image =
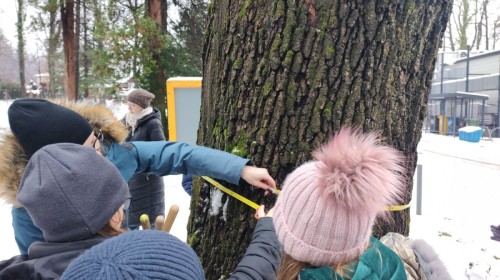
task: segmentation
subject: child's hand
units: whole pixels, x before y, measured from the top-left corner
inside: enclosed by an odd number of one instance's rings
[[[257,210],[256,208],[256,212],[254,216],[258,221],[259,218],[266,217],[273,217],[274,209],[274,207],[271,209],[266,214],[265,210],[265,206],[263,205],[261,205]]]
[[[271,190],[276,188],[276,184],[273,178],[268,173],[267,169],[250,166],[245,166],[241,173],[241,178],[245,180],[248,183],[262,189],[267,190]]]

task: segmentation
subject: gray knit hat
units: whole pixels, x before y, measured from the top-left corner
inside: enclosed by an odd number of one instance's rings
[[[166,279],[189,280],[201,280],[205,279],[204,273],[198,257],[188,245],[174,236],[159,230],[142,230],[128,232],[112,238],[93,247],[71,263],[62,276],[63,280],[75,279],[82,280],[93,280],[97,279],[106,280],[137,279]]]
[[[155,95],[146,90],[142,89],[138,89],[134,90],[128,94],[126,100],[128,101],[136,104],[143,108],[147,108],[150,106],[150,102],[154,99]]]
[[[127,184],[122,178],[118,170],[110,161],[99,154],[92,148],[70,143],[61,143],[46,146],[37,151],[31,158],[24,172],[17,198],[21,205],[25,207],[37,227],[41,229],[46,240],[52,242],[63,242],[87,239],[95,235],[97,231],[101,230],[129,196]]]

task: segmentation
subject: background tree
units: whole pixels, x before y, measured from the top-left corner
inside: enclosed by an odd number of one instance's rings
[[[48,93],[49,97],[54,97],[58,87],[58,82],[60,79],[60,73],[63,72],[60,68],[61,62],[61,55],[60,51],[61,43],[61,29],[59,7],[58,0],[30,0],[30,4],[34,9],[36,11],[32,18],[31,31],[43,31],[45,36],[44,44],[43,44],[46,55],[49,78]]]
[[[208,5],[206,0],[194,0],[184,1],[174,0],[173,2],[179,13],[179,21],[172,24],[173,29],[184,47],[191,58],[190,59],[191,65],[195,66],[201,76],[202,64],[202,55],[204,35],[205,27],[206,29]]]
[[[146,14],[151,22],[151,32],[149,32],[149,40],[147,48],[148,48],[151,54],[151,67],[155,71],[149,71],[141,80],[143,85],[147,84],[147,89],[155,95],[155,98],[152,102],[154,107],[156,107],[162,114],[163,127],[167,127],[167,118],[165,114],[166,105],[165,93],[166,95],[165,84],[166,78],[164,66],[161,62],[161,51],[165,43],[164,37],[167,33],[167,12],[168,6],[166,0],[146,0]]]
[[[0,68],[0,87],[7,83],[19,83],[19,67],[18,60],[16,57],[16,52],[14,48],[10,45],[2,30],[0,28],[0,65],[3,65]],[[0,98],[3,97],[0,91]]]
[[[74,7],[75,3],[74,0],[61,0],[60,5],[62,32],[64,55],[64,85],[66,97],[70,100],[76,100],[78,94],[76,85],[77,75],[76,77],[77,59],[76,46],[77,42],[75,32],[75,12]]]
[[[279,186],[294,168],[310,159],[310,152],[343,126],[355,126],[365,131],[380,130],[388,144],[402,151],[407,159],[407,191],[401,204],[407,204],[411,200],[412,180],[417,160],[417,145],[421,137],[421,131],[437,53],[451,9],[451,1],[333,1],[329,0],[307,1],[236,1],[220,0],[210,4],[204,55],[201,119],[198,131],[198,144],[231,152],[251,159],[258,166],[267,167]],[[235,266],[247,247],[254,225],[252,209],[197,181],[193,191],[188,239],[201,258],[208,279],[218,279],[227,275]],[[409,209],[393,213],[394,223],[377,225],[376,234],[392,231],[409,234]],[[261,192],[252,192],[248,186],[232,187],[258,203],[266,202]]]
[[[495,14],[490,11],[500,8],[499,4],[489,0],[454,0],[454,5],[447,31],[448,42],[447,46],[453,51],[456,49],[466,50],[468,45],[477,50],[490,50],[492,45],[495,50],[496,33],[495,32],[495,21],[490,21],[490,16]]]
[[[91,52],[90,45],[90,41],[92,40],[90,35],[91,31],[90,23],[91,21],[89,17],[90,12],[89,11],[90,1],[83,0],[82,3],[83,14],[81,23],[83,31],[82,35],[83,47],[83,53],[82,51],[81,56],[83,67],[83,76],[81,77],[83,88],[83,97],[87,99],[90,95],[89,83],[88,82],[90,77],[91,63],[90,50]]]
[[[26,18],[25,11],[25,5],[24,0],[17,0],[17,21],[16,25],[17,29],[17,35],[18,43],[17,48],[19,64],[19,68],[20,84],[21,90],[23,97],[26,93],[25,86],[26,85],[25,74],[25,45],[24,28],[25,16]]]
[[[496,44],[497,42],[500,38],[500,16],[497,16],[497,17],[494,22],[494,24],[492,30],[492,35],[491,35],[493,43],[492,44],[492,48],[493,50],[496,49]]]

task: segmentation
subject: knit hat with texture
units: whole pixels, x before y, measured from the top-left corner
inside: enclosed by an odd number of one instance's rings
[[[150,106],[150,102],[154,99],[155,95],[146,90],[142,89],[138,89],[134,90],[128,94],[126,100],[128,101],[136,104],[143,108],[147,108]]]
[[[105,280],[136,279],[167,279],[190,280],[200,280],[205,279],[203,270],[198,257],[188,245],[170,234],[157,230],[143,230],[128,232],[113,238],[93,247],[70,264],[64,273],[61,279],[86,279],[90,280],[99,279]]]
[[[18,201],[25,207],[36,226],[41,229],[46,240],[52,242],[64,242],[87,239],[93,236],[104,227],[118,209],[122,206],[129,196],[128,185],[122,178],[118,170],[109,160],[97,153],[94,149],[80,145],[67,143],[49,145],[42,148],[32,156],[25,170],[17,196]]]
[[[68,143],[83,144],[92,131],[92,127],[83,117],[74,111],[43,99],[21,99],[13,101],[8,110],[8,117],[11,130],[22,147],[28,157],[32,156],[35,152],[44,146],[57,143]]]
[[[402,156],[397,150],[381,144],[378,135],[374,133],[364,133],[349,129],[342,129],[327,144],[312,153],[315,160],[304,164],[288,175],[276,203],[273,218],[279,240],[287,254],[296,260],[308,263],[316,267],[348,263],[359,257],[367,248],[376,216],[382,213],[386,205],[391,205],[400,198],[404,190]]]

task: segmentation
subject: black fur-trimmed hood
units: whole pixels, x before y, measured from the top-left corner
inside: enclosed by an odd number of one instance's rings
[[[19,208],[20,204],[17,201],[16,196],[24,170],[28,162],[28,159],[19,143],[10,130],[7,130],[0,138],[0,199]],[[128,132],[123,123],[118,120],[109,109],[102,105],[98,105],[86,102],[73,102],[65,100],[49,100],[52,102],[68,108],[82,115],[94,128],[103,130],[106,136],[118,143],[122,142],[126,139]]]

